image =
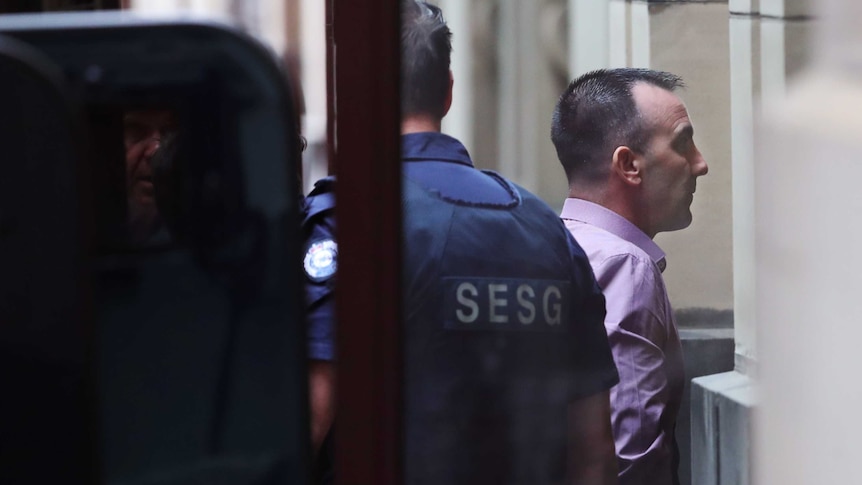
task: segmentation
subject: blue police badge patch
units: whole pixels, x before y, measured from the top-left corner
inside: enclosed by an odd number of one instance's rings
[[[304,258],[304,268],[307,275],[312,281],[319,282],[326,280],[335,274],[337,267],[337,245],[333,239],[325,239],[312,243],[309,247]]]

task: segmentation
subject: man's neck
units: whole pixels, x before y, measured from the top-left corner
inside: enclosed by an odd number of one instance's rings
[[[401,130],[401,135],[406,134],[424,132],[441,132],[441,120],[429,115],[407,115],[402,117]]]
[[[570,187],[569,197],[588,201],[604,207],[612,211],[627,220],[640,229],[652,239],[655,237],[655,233],[651,233],[641,219],[639,213],[636,209],[638,205],[635,201],[628,198],[625,193],[616,192],[605,187],[600,189],[587,190]]]

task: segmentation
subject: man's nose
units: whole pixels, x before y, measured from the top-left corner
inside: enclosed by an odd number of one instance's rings
[[[695,160],[694,171],[695,176],[702,176],[707,174],[709,170],[708,165],[705,159],[702,154],[698,151],[697,155],[697,159]]]
[[[147,144],[144,151],[144,155],[148,158],[152,157],[159,148],[161,141],[161,137],[158,135],[154,135],[143,141]]]

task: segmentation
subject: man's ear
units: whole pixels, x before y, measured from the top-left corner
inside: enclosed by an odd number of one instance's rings
[[[446,98],[445,101],[443,116],[447,114],[451,107],[453,98],[453,88],[454,80],[453,75],[451,70],[449,70],[449,80]]]
[[[630,185],[638,185],[642,182],[643,172],[643,162],[642,158],[627,146],[618,146],[613,153],[611,171],[623,181]]]

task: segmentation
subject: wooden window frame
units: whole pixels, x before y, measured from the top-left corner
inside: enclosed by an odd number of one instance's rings
[[[336,185],[339,257],[338,291],[336,295],[336,308],[338,319],[338,385],[337,432],[335,440],[336,484],[397,484],[402,482],[402,366],[400,269],[401,265],[401,197],[400,112],[400,0],[369,0],[362,2],[329,0],[328,5],[332,33],[328,53],[331,68],[330,117],[333,121]]]

